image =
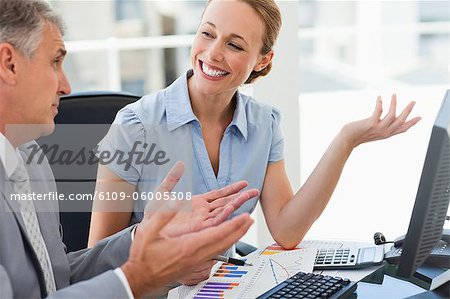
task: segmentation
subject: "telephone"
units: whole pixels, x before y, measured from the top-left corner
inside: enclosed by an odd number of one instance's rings
[[[331,240],[303,240],[299,246],[300,248],[316,250],[316,256],[314,266],[314,270],[351,269],[357,269],[382,264],[384,257],[384,247],[372,245],[365,243],[351,241]]]
[[[450,268],[450,229],[444,229],[441,239],[435,246],[428,257],[424,262],[423,265],[433,267],[446,268]],[[398,264],[402,251],[402,247],[405,236],[404,235],[394,240],[394,244],[390,251],[385,254],[385,259],[388,263],[393,264]]]

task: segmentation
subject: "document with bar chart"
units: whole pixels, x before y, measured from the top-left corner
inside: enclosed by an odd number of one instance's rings
[[[181,286],[170,291],[168,298],[170,299],[193,298],[200,298],[204,299],[209,298],[242,298],[242,295],[247,288],[251,287],[254,281],[258,276],[258,270],[264,267],[264,263],[256,262],[252,261],[253,266],[239,266],[218,262],[213,268],[209,279],[193,287]]]
[[[238,266],[222,263],[221,262],[217,270],[212,275],[209,280],[197,286],[188,296],[188,298],[202,299],[211,298],[243,298],[243,295],[249,287],[250,289],[258,277],[264,267],[264,263],[253,264],[255,266]]]
[[[315,251],[311,252],[306,249],[286,251],[270,255],[264,255],[259,252],[249,256],[248,259],[254,266],[238,266],[222,263],[218,263],[213,267],[212,274],[209,279],[194,287],[181,286],[169,292],[169,299],[182,298],[208,299],[217,298],[240,298],[244,299],[257,297],[274,286],[285,280],[299,271],[312,272],[315,255]]]
[[[312,272],[315,258],[315,251],[304,249],[295,249],[297,250],[282,251],[275,253],[267,254],[267,250],[257,253],[257,260],[264,261],[264,267],[252,287],[247,289],[241,298],[253,298],[257,297],[290,277],[300,271],[307,272]]]

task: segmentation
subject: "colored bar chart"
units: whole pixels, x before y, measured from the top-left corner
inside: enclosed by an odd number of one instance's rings
[[[226,292],[231,290],[234,288],[239,286],[239,283],[223,282],[207,282],[195,295],[193,298],[196,299],[206,299],[225,298]]]
[[[214,273],[213,277],[235,278],[240,278],[249,272],[246,270],[239,270],[241,269],[245,269],[245,267],[233,266],[229,266],[228,264],[224,264]]]

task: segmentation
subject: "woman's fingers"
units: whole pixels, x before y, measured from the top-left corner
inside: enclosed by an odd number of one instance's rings
[[[405,123],[406,120],[412,111],[414,106],[415,106],[415,102],[413,101],[408,104],[398,117],[396,122],[400,123],[401,124]]]
[[[391,101],[388,113],[385,116],[381,121],[380,124],[383,127],[387,128],[396,121],[397,118],[396,117],[397,99],[395,94],[391,96]]]
[[[382,105],[382,101],[381,96],[378,96],[376,102],[375,110],[374,111],[372,115],[372,118],[379,120],[382,114],[383,110]]]
[[[396,115],[397,103],[397,99],[396,94],[392,95],[389,109],[386,115],[382,118],[383,109],[382,104],[382,100],[380,96],[377,97],[375,109],[371,117],[357,121],[352,122],[343,127],[343,134],[347,138],[349,143],[353,148],[363,143],[389,138],[397,134],[405,132],[417,123],[422,117],[415,117],[410,120],[407,120],[414,108],[415,102],[410,102],[402,111],[398,116]]]
[[[373,120],[377,122],[374,127],[374,132],[378,132],[378,138],[370,138],[373,140],[388,138],[394,135],[405,132],[410,128],[416,124],[422,118],[416,117],[408,121],[406,120],[411,113],[414,107],[415,103],[414,101],[410,102],[403,110],[400,115],[396,116],[397,102],[397,97],[394,93],[391,98],[391,102],[388,113],[380,120],[383,109],[382,108],[382,100],[380,96],[377,97],[377,101],[375,110],[372,116]]]
[[[395,131],[394,131],[392,135],[394,135],[405,132],[408,130],[422,119],[421,117],[416,117],[406,122]]]
[[[408,121],[407,120],[407,119],[411,113],[415,105],[415,101],[411,101],[405,108],[401,113],[390,126],[390,136],[405,132],[419,121],[421,120],[421,117],[416,117]]]

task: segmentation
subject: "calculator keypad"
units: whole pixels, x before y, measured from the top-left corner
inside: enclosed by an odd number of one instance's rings
[[[342,249],[318,249],[317,251],[315,263],[317,265],[339,265],[356,264],[356,257],[347,247]]]

